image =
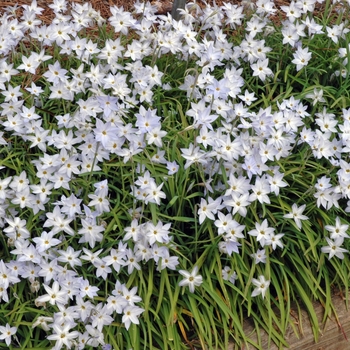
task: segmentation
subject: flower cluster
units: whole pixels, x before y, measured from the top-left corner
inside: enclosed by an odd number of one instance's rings
[[[260,295],[265,299],[270,283],[270,269],[263,270],[272,257],[284,258],[285,246],[293,244],[295,236],[310,236],[310,223],[321,210],[343,213],[350,211],[350,165],[347,155],[350,148],[350,107],[330,112],[328,95],[320,86],[302,90],[300,78],[318,57],[306,41],[325,39],[337,47],[331,81],[349,77],[347,27],[343,24],[323,25],[311,17],[317,0],[295,1],[281,8],[287,19],[281,23],[282,42],[289,54],[284,63],[294,75],[295,87],[283,92],[279,68],[269,37],[274,28],[270,17],[277,11],[272,0],[257,0],[252,6],[256,15],[245,15],[243,6],[229,4],[201,7],[193,3],[187,4],[180,21],[156,13],[156,8],[149,3],[136,2],[134,13],[112,6],[105,40],[82,35],[90,28],[106,28],[106,20],[89,4],[54,0],[50,6],[56,16],[48,26],[39,19],[42,10],[35,1],[22,7],[22,17],[16,18],[16,8],[10,8],[1,16],[0,75],[0,170],[0,224],[4,248],[0,262],[0,302],[10,303],[12,287],[28,282],[34,307],[42,311],[28,322],[44,331],[56,350],[64,347],[82,349],[86,346],[107,348],[104,330],[112,326],[129,329],[132,324],[139,324],[142,313],[148,314],[149,305],[137,294],[140,290],[150,303],[153,286],[159,294],[181,287],[187,287],[194,294],[206,279],[199,272],[207,252],[214,246],[220,263],[218,279],[239,289],[243,280],[234,256],[242,254],[244,260],[259,268],[257,279],[252,274],[246,282],[253,297]],[[326,222],[324,235],[317,246],[318,252],[344,259],[348,226],[340,213]],[[0,328],[0,337],[9,346],[17,329],[6,321]],[[243,29],[242,37],[235,43],[227,33]],[[148,282],[139,277],[150,272]],[[177,282],[170,287],[169,278]]]

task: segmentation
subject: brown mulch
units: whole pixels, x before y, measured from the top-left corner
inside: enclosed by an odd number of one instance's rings
[[[111,17],[110,7],[113,6],[122,7],[127,11],[132,11],[135,0],[89,0],[93,8],[101,13],[102,17],[107,18]],[[37,0],[37,4],[44,9],[43,13],[39,17],[44,23],[49,24],[54,17],[53,11],[47,6],[54,2],[51,0]],[[152,0],[151,3],[157,6],[160,14],[164,14],[171,12],[172,4],[172,0]],[[18,5],[19,7],[22,5],[29,5],[33,2],[30,0],[20,0],[16,1],[10,0],[0,1],[0,12],[2,12],[6,7]],[[221,6],[224,2],[241,5],[242,1],[240,0],[215,0],[216,5]],[[287,6],[290,2],[287,0],[275,0],[275,5],[278,10],[282,6]],[[213,4],[214,0],[210,0],[206,2],[204,0],[200,0],[196,2],[201,6],[205,6],[206,3]],[[278,11],[272,20],[280,21],[281,15],[281,11]],[[82,4],[86,3],[86,0],[72,0],[67,2],[70,3],[74,2]],[[17,11],[17,15],[21,14],[22,9],[20,7]]]
[[[111,15],[110,7],[114,6],[123,7],[125,11],[133,12],[135,0],[90,0],[89,2],[95,10],[100,11],[102,17],[108,19]],[[37,4],[45,10],[37,17],[46,24],[50,24],[54,16],[53,10],[47,6],[54,2],[51,0],[37,0]],[[33,0],[20,0],[16,1],[12,0],[0,0],[0,13],[10,6],[19,6],[15,13],[19,18],[23,10],[20,5],[30,5]],[[269,18],[277,25],[281,23],[281,20],[285,20],[285,13],[279,8],[282,6],[287,6],[290,4],[290,0],[275,0],[274,3],[277,10],[275,14]],[[172,11],[172,0],[150,0],[152,4],[157,6],[158,10],[158,14],[166,14]],[[225,3],[230,3],[240,5],[242,4],[242,0],[197,0],[196,3],[200,6],[204,7],[207,3],[213,5],[214,3],[219,6],[223,5]],[[316,3],[314,14],[319,15],[324,12],[325,4]],[[86,3],[86,0],[69,0],[68,4],[73,2],[81,4]],[[334,15],[337,16],[334,8]]]

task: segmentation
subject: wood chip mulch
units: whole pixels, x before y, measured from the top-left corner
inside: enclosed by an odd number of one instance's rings
[[[101,16],[107,19],[112,15],[110,9],[112,6],[123,7],[125,11],[133,12],[135,0],[90,0],[89,2],[95,10],[100,11]],[[37,17],[44,23],[49,25],[54,17],[53,10],[47,6],[54,2],[51,0],[37,0],[37,5],[45,10]],[[33,0],[20,0],[16,1],[12,0],[0,0],[0,13],[4,12],[5,9],[12,6],[17,6],[16,15],[18,18],[21,16],[23,9],[20,5],[30,5]],[[274,3],[277,10],[275,14],[269,18],[277,25],[278,25],[286,18],[284,13],[280,8],[283,6],[288,6],[291,2],[288,0],[275,0]],[[171,12],[172,8],[173,0],[151,0],[152,4],[157,6],[158,10],[158,14],[166,14]],[[200,6],[204,7],[208,4],[213,5],[214,3],[219,6],[221,6],[225,3],[230,3],[240,5],[242,5],[242,0],[207,0],[209,1],[201,0],[193,0]],[[325,7],[325,3],[322,4],[316,3],[314,14],[319,15],[323,13]],[[74,3],[84,4],[87,0],[67,0],[68,4]],[[337,16],[336,7],[333,10],[335,20]],[[257,0],[252,0],[250,1],[254,2]]]

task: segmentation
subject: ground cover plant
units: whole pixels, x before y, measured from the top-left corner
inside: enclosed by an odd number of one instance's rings
[[[50,6],[56,16],[49,25],[38,20],[42,9],[35,1],[21,7],[8,7],[1,16],[0,47],[0,349],[226,349],[231,341],[238,350],[244,347],[261,348],[260,337],[254,340],[243,329],[243,320],[250,317],[257,330],[265,329],[274,343],[281,347],[288,346],[283,336],[288,326],[296,327],[290,315],[291,302],[296,303],[308,311],[316,341],[319,334],[319,325],[311,302],[318,299],[324,306],[324,320],[334,313],[331,296],[335,288],[343,293],[348,307],[350,179],[350,130],[348,1],[293,1],[279,8],[277,23],[275,3],[267,0],[200,7],[194,3],[187,3],[181,21],[173,21],[170,15],[156,15],[156,8],[147,2],[136,2],[133,11],[111,6],[111,17],[105,20],[91,5],[55,0]],[[315,16],[315,5],[323,7]]]

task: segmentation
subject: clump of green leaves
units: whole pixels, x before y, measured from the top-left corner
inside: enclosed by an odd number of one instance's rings
[[[9,8],[2,16],[1,32],[11,34],[2,41],[0,69],[0,225],[1,229],[0,272],[0,348],[44,349],[48,348],[157,349],[226,349],[231,341],[237,349],[244,347],[261,348],[260,329],[265,329],[273,343],[282,348],[289,345],[283,335],[294,322],[289,318],[292,302],[308,311],[315,339],[319,337],[319,326],[312,302],[317,299],[325,308],[324,320],[333,313],[332,289],[336,287],[348,293],[349,210],[350,167],[348,157],[350,112],[348,108],[349,52],[347,21],[348,5],[339,10],[338,1],[325,1],[320,16],[314,16],[315,1],[295,2],[280,8],[286,19],[276,26],[269,18],[277,12],[272,1],[259,0],[250,8],[227,3],[220,7],[188,4],[180,22],[156,14],[151,4],[137,2],[133,14],[113,6],[109,25],[88,3],[83,5],[55,0],[51,6],[57,15],[51,25],[45,26],[36,19],[41,10],[35,2],[23,8],[23,15],[16,19],[16,9]],[[253,322],[258,336],[248,335],[242,324],[248,316]]]

